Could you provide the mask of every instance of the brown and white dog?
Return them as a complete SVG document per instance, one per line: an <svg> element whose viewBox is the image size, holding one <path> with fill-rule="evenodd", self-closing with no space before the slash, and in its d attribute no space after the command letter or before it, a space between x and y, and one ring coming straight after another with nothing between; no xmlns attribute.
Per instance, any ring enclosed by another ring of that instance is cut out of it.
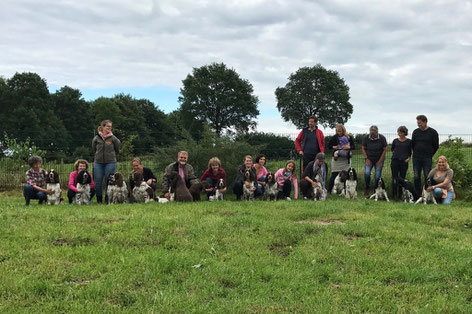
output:
<svg viewBox="0 0 472 314"><path fill-rule="evenodd" d="M273 172L269 172L266 176L265 180L264 195L264 200L272 200L276 201L277 200L278 188L277 182L276 182L274 173Z"/></svg>
<svg viewBox="0 0 472 314"><path fill-rule="evenodd" d="M245 183L243 183L243 200L254 200L254 193L256 188L255 186L257 179L253 171L246 169L243 177L245 182L249 182L249 187L247 187Z"/></svg>
<svg viewBox="0 0 472 314"><path fill-rule="evenodd" d="M46 182L47 186L46 188L53 191L53 193L47 195L47 203L50 205L56 205L60 204L62 200L61 195L61 191L62 193L60 186L59 174L53 169L51 169L48 173L46 177Z"/></svg>
<svg viewBox="0 0 472 314"><path fill-rule="evenodd" d="M118 172L110 175L108 181L107 195L108 197L108 204L117 204L128 203L128 196L129 194L126 183L125 183L122 175Z"/></svg>
<svg viewBox="0 0 472 314"><path fill-rule="evenodd" d="M154 201L154 192L152 188L147 184L143 177L143 174L140 172L135 172L133 175L134 187L132 193L133 196L135 201L139 203L146 203Z"/></svg>
<svg viewBox="0 0 472 314"><path fill-rule="evenodd" d="M332 190L332 194L344 194L345 184L346 181L348 177L348 173L346 170L342 170L336 177L334 183L333 189Z"/></svg>

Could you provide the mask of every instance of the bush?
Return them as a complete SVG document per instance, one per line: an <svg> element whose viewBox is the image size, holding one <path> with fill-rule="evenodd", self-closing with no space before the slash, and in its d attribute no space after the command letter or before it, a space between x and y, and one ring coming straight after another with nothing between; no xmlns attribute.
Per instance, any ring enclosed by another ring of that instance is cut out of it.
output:
<svg viewBox="0 0 472 314"><path fill-rule="evenodd" d="M241 134L237 136L236 141L244 141L252 145L261 147L259 153L264 154L269 160L273 159L278 160L284 160L293 159L297 154L294 141L286 136L277 135L272 133L256 132L255 133Z"/></svg>

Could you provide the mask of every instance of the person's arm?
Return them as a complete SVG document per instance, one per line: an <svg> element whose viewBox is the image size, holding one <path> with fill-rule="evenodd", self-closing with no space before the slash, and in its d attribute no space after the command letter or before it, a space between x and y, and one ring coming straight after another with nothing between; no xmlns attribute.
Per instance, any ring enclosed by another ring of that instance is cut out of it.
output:
<svg viewBox="0 0 472 314"><path fill-rule="evenodd" d="M350 150L354 150L355 148L355 140L354 136L351 135L349 138L350 148Z"/></svg>
<svg viewBox="0 0 472 314"><path fill-rule="evenodd" d="M303 137L303 129L299 134L295 140L295 144L297 152L302 156L303 156L303 153L301 145L302 145Z"/></svg>
<svg viewBox="0 0 472 314"><path fill-rule="evenodd" d="M93 189L95 188L95 184L93 178L93 177L89 171L87 171L89 176L90 176L91 179L90 188Z"/></svg>
<svg viewBox="0 0 472 314"><path fill-rule="evenodd" d="M320 137L319 135L320 141L319 145L320 151L324 153L325 151L325 141L323 132L321 130L317 129L318 133L319 131Z"/></svg>
<svg viewBox="0 0 472 314"><path fill-rule="evenodd" d="M292 180L291 180L294 187L294 198L297 199L298 197L298 181L296 177L292 175Z"/></svg>
<svg viewBox="0 0 472 314"><path fill-rule="evenodd" d="M68 189L73 191L76 192L77 192L77 189L75 185L74 186L75 181L74 179L76 171L74 171L70 173L68 185Z"/></svg>
<svg viewBox="0 0 472 314"><path fill-rule="evenodd" d="M437 132L437 131L434 130L433 135L433 156L436 153L439 147L439 136Z"/></svg>
<svg viewBox="0 0 472 314"><path fill-rule="evenodd" d="M112 137L114 137L113 142L115 152L117 156L118 156L120 149L121 143L119 139L115 136Z"/></svg>
<svg viewBox="0 0 472 314"><path fill-rule="evenodd" d="M377 167L380 167L382 164L385 158L387 150L387 146L385 146L383 150L382 154L378 162L377 163Z"/></svg>
<svg viewBox="0 0 472 314"><path fill-rule="evenodd" d="M438 183L432 186L432 189L436 188L440 188L444 189L452 180L453 176L453 172L452 169L450 169L446 172L446 176L443 182Z"/></svg>
<svg viewBox="0 0 472 314"><path fill-rule="evenodd" d="M95 155L96 150L97 142L96 136L95 136L92 141L92 150Z"/></svg>
<svg viewBox="0 0 472 314"><path fill-rule="evenodd" d="M146 174L147 179L146 181L148 185L152 184L153 183L157 183L157 179L154 175L151 169L150 168L143 168L143 174L145 172ZM144 170L145 169L145 171Z"/></svg>
<svg viewBox="0 0 472 314"><path fill-rule="evenodd" d="M391 149L392 152L394 152L395 148L396 144L395 146L396 140L395 138L392 142Z"/></svg>
<svg viewBox="0 0 472 314"><path fill-rule="evenodd" d="M209 177L209 174L210 168L207 168L203 174L202 175L200 179L200 181L203 181L207 179L205 178Z"/></svg>

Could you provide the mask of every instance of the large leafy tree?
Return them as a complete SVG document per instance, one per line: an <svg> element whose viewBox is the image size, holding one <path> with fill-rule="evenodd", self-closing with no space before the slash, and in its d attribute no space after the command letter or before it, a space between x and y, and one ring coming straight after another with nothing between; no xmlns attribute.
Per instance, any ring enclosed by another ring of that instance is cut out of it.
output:
<svg viewBox="0 0 472 314"><path fill-rule="evenodd" d="M309 116L317 116L319 124L333 128L338 123L345 123L350 118L353 111L353 107L349 100L349 88L336 71L328 70L319 64L313 67L303 67L290 75L288 83L283 87L276 88L275 94L277 99L277 107L283 119L291 122L299 128L306 127Z"/></svg>
<svg viewBox="0 0 472 314"><path fill-rule="evenodd" d="M189 74L183 81L183 85L179 99L181 106L181 110L184 120L189 117L205 122L214 130L217 136L221 136L222 132L226 129L234 128L238 131L246 132L250 129L254 129L256 125L255 119L259 113L257 108L258 98L253 93L253 87L249 81L241 78L235 70L227 68L225 64L221 63L213 63L199 68L194 68L192 74Z"/></svg>

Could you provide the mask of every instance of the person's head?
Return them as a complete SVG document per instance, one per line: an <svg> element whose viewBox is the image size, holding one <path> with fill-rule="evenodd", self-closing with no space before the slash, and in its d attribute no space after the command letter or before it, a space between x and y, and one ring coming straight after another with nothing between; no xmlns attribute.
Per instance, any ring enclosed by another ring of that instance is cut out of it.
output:
<svg viewBox="0 0 472 314"><path fill-rule="evenodd" d="M187 163L188 159L188 152L184 151L180 151L178 154L178 163L182 166L183 166Z"/></svg>
<svg viewBox="0 0 472 314"><path fill-rule="evenodd" d="M255 162L255 163L261 165L259 166L264 166L266 163L266 156L262 154L260 154L256 157Z"/></svg>
<svg viewBox="0 0 472 314"><path fill-rule="evenodd" d="M312 116L310 116L308 120L308 125L310 129L314 129L317 125L317 123L318 119L316 117Z"/></svg>
<svg viewBox="0 0 472 314"><path fill-rule="evenodd" d="M141 172L143 168L141 160L139 157L135 157L132 161L132 168L134 172Z"/></svg>
<svg viewBox="0 0 472 314"><path fill-rule="evenodd" d="M321 152L317 154L315 158L315 162L320 166L324 163L325 159L325 154Z"/></svg>
<svg viewBox="0 0 472 314"><path fill-rule="evenodd" d="M369 133L371 138L377 138L378 134L378 127L374 125L372 125L369 129Z"/></svg>
<svg viewBox="0 0 472 314"><path fill-rule="evenodd" d="M39 156L31 156L30 158L29 156L28 162L29 166L35 170L39 170L41 168L43 161L41 157Z"/></svg>
<svg viewBox="0 0 472 314"><path fill-rule="evenodd" d="M251 155L246 155L244 158L244 165L247 167L245 168L249 168L253 166L253 160Z"/></svg>
<svg viewBox="0 0 472 314"><path fill-rule="evenodd" d="M292 160L290 160L286 162L285 167L285 172L290 172L294 173L295 171L295 162Z"/></svg>
<svg viewBox="0 0 472 314"><path fill-rule="evenodd" d="M424 115L418 115L416 118L418 127L423 130L427 128L427 124L428 120L426 116Z"/></svg>
<svg viewBox="0 0 472 314"><path fill-rule="evenodd" d="M88 162L86 160L82 159L78 159L74 164L74 168L75 168L77 172L79 172L83 170L87 170L88 168Z"/></svg>
<svg viewBox="0 0 472 314"><path fill-rule="evenodd" d="M335 126L337 136L345 136L349 138L349 134L346 130L345 126L342 124L337 124L336 127Z"/></svg>
<svg viewBox="0 0 472 314"><path fill-rule="evenodd" d="M106 134L111 132L112 128L112 122L109 120L103 120L100 124L98 128L98 131Z"/></svg>
<svg viewBox="0 0 472 314"><path fill-rule="evenodd" d="M399 128L398 126L397 132L398 136L407 136L408 134L408 128L405 126L400 126Z"/></svg>
<svg viewBox="0 0 472 314"><path fill-rule="evenodd" d="M437 159L436 169L439 170L444 171L449 169L449 164L448 166L447 158L444 156L439 156Z"/></svg>
<svg viewBox="0 0 472 314"><path fill-rule="evenodd" d="M215 173L218 171L221 166L221 162L218 157L214 157L210 159L208 163L208 168L211 169Z"/></svg>

